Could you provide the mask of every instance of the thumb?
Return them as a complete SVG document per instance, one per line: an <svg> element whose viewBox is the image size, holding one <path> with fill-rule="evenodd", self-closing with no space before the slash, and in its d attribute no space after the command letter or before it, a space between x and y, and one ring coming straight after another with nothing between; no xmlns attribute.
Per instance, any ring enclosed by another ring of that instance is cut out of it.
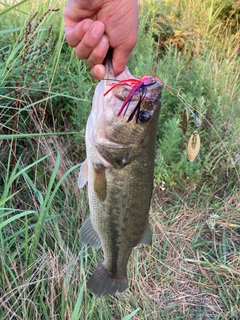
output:
<svg viewBox="0 0 240 320"><path fill-rule="evenodd" d="M122 73L125 69L130 56L132 50L127 50L129 51L123 50L116 48L113 52L112 62L113 72L115 77Z"/></svg>

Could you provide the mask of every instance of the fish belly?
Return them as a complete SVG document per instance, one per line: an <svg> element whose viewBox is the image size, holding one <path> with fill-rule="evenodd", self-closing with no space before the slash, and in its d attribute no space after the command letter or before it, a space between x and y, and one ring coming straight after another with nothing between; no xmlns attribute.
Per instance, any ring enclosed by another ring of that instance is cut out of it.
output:
<svg viewBox="0 0 240 320"><path fill-rule="evenodd" d="M93 231L98 235L104 254L104 262L100 264L91 277L88 282L88 288L98 296L124 291L128 287L126 270L129 257L133 248L139 243L151 244L151 230L148 222L149 208L151 199L153 182L153 159L148 152L147 155L138 159L125 167L121 169L105 168L106 182L106 198L103 202L97 197L94 188L94 170L93 165L89 165L89 176L88 187L90 211L90 218Z"/></svg>

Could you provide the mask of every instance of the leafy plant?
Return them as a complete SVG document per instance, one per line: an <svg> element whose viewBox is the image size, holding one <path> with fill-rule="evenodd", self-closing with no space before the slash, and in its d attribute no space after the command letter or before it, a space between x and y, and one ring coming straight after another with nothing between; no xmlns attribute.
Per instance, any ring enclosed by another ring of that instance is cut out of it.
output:
<svg viewBox="0 0 240 320"><path fill-rule="evenodd" d="M239 319L239 303L239 208L240 201L239 178L240 167L239 148L240 100L238 41L239 31L237 16L239 8L238 1L158 0L144 1L140 6L139 41L129 61L129 69L135 75L156 74L169 86L172 94L164 87L162 97L162 108L158 127L155 181L150 217L153 234L153 246L149 248L140 246L134 250L129 262L129 288L124 293L97 299L86 289L86 280L102 257L101 252L91 250L79 243L78 230L89 213L86 191L79 191L76 183L80 163L85 157L84 133L96 81L92 79L84 62L77 59L73 50L65 42L61 11L64 2L43 0L35 3L24 0L15 4L2 3L0 16L1 36L0 69L0 145L1 149L0 166L0 319L104 319ZM202 142L199 155L192 163L187 160L186 147L189 137L196 129L199 133ZM181 129L182 115L186 103L202 123L197 128L195 119L190 111L187 131L185 136Z"/></svg>

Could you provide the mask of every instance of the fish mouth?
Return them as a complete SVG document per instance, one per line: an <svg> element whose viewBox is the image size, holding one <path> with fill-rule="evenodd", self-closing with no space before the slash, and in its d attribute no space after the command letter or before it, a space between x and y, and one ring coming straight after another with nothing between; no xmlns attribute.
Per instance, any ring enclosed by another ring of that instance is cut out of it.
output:
<svg viewBox="0 0 240 320"><path fill-rule="evenodd" d="M160 94L162 89L164 86L164 84L159 81L155 81L157 82L153 84L152 85L147 87L147 89L146 93L144 97L144 100L148 101L153 102L157 100ZM129 94L129 91L131 87L128 85L124 85L114 88L113 93L115 97L122 101L125 101ZM139 101L141 94L142 93L138 92L132 97L132 101Z"/></svg>
<svg viewBox="0 0 240 320"><path fill-rule="evenodd" d="M153 112L156 108L156 103L160 98L162 89L164 85L162 82L155 78L152 78L154 82L148 85L141 85L138 91L131 94L131 86L127 85L123 85L120 89L119 87L114 90L114 95L124 102L123 103L117 114L117 116L123 115L128 117L127 122L129 122L135 117L137 124L140 118L139 117L141 110L148 110Z"/></svg>
<svg viewBox="0 0 240 320"><path fill-rule="evenodd" d="M146 94L144 98L145 101L154 102L158 99L163 87L164 87L164 84L159 81L156 82L156 83L148 87L147 90Z"/></svg>

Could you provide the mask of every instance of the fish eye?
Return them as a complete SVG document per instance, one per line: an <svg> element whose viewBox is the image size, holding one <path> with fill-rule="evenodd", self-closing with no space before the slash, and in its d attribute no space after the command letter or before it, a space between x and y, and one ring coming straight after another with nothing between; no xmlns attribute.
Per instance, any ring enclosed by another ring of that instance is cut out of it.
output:
<svg viewBox="0 0 240 320"><path fill-rule="evenodd" d="M153 84L156 82L156 81L154 77L151 77L150 81L152 85Z"/></svg>
<svg viewBox="0 0 240 320"><path fill-rule="evenodd" d="M139 112L139 116L138 118L141 123L145 123L149 121L152 115L152 112L149 110L142 110Z"/></svg>

